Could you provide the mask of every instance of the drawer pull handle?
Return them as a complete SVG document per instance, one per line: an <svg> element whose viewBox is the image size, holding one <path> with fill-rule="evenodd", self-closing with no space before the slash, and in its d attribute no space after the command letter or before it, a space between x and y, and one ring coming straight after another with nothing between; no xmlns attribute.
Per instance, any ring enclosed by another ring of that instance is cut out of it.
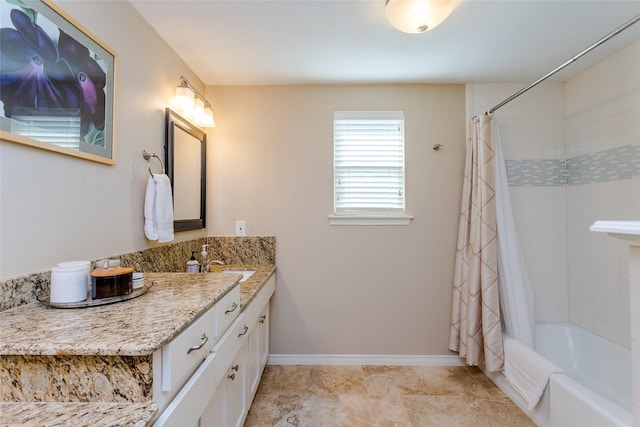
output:
<svg viewBox="0 0 640 427"><path fill-rule="evenodd" d="M187 354L189 354L193 351L196 351L200 349L207 343L208 339L208 338L204 332L201 337L201 341L202 340L199 345L196 345L190 348L187 352Z"/></svg>
<svg viewBox="0 0 640 427"><path fill-rule="evenodd" d="M237 364L235 365L233 365L231 369L232 369L232 370L237 372L239 369L239 365Z"/></svg>
<svg viewBox="0 0 640 427"><path fill-rule="evenodd" d="M228 314L234 311L238 308L238 304L234 302L231 307L231 308L226 310L224 314Z"/></svg>
<svg viewBox="0 0 640 427"><path fill-rule="evenodd" d="M234 379L235 381L235 373L230 373L232 374L228 375L228 378L233 381Z"/></svg>
<svg viewBox="0 0 640 427"><path fill-rule="evenodd" d="M265 315L261 315L263 316L260 316L259 322L262 324L264 324L267 316Z"/></svg>
<svg viewBox="0 0 640 427"><path fill-rule="evenodd" d="M238 338L244 335L248 332L248 326L244 325L243 330L244 331L239 334L238 333Z"/></svg>

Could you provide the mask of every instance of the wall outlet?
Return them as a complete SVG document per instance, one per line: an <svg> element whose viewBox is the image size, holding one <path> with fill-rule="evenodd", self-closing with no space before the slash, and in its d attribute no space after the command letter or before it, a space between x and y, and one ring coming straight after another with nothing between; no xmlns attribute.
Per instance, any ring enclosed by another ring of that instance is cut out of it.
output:
<svg viewBox="0 0 640 427"><path fill-rule="evenodd" d="M244 221L236 221L236 236L245 236L246 234L246 222Z"/></svg>

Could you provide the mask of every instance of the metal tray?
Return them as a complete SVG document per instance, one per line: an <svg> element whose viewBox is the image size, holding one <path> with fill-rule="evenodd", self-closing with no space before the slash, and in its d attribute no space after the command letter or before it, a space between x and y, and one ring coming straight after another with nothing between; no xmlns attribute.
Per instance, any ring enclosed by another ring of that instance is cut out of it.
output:
<svg viewBox="0 0 640 427"><path fill-rule="evenodd" d="M90 298L86 300L77 302L50 302L48 296L43 298L40 296L36 299L40 302L51 308L84 308L105 305L129 300L138 297L147 293L149 289L153 286L153 282L151 282L138 289L133 290L131 293L119 296L97 299L92 299Z"/></svg>

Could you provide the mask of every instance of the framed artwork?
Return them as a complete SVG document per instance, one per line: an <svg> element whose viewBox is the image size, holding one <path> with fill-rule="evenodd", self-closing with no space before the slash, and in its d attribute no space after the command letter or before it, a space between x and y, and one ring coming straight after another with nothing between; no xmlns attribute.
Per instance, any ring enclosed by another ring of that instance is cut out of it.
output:
<svg viewBox="0 0 640 427"><path fill-rule="evenodd" d="M86 29L69 17L50 0L0 0L0 140L14 142L115 166L116 146L114 135L114 111L116 54Z"/></svg>

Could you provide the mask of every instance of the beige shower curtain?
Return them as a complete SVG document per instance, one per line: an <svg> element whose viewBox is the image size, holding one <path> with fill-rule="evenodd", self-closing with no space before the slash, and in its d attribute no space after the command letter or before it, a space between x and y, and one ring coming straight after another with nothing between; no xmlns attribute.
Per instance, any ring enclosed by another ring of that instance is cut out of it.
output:
<svg viewBox="0 0 640 427"><path fill-rule="evenodd" d="M455 267L449 348L459 354L469 366L484 365L487 370L494 372L501 369L504 361L499 303L495 183L495 152L492 117L486 114L479 118L474 118L469 125L467 149Z"/></svg>

